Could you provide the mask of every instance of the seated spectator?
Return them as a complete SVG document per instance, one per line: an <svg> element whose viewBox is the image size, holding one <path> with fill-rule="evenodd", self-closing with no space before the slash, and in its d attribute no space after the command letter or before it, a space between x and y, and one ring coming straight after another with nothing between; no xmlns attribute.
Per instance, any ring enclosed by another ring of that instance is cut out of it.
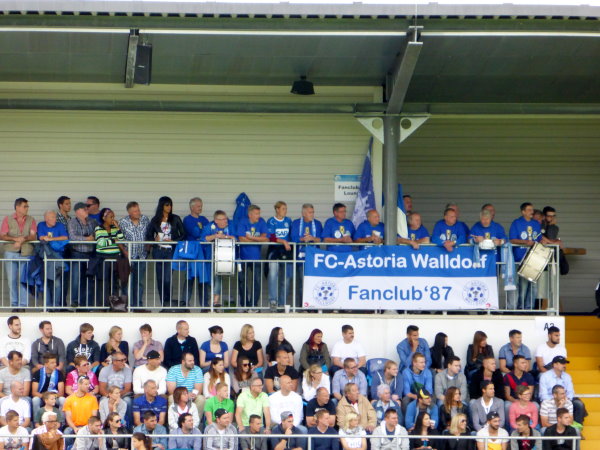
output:
<svg viewBox="0 0 600 450"><path fill-rule="evenodd" d="M232 381L232 391L235 397L239 396L241 392L248 389L254 379L259 378L248 358L243 356L238 358L236 365L237 367L233 370Z"/></svg>
<svg viewBox="0 0 600 450"><path fill-rule="evenodd" d="M146 323L139 328L141 339L133 344L134 365L135 368L144 365L148 362L148 356L151 352L155 352L159 354L159 363L162 363L164 356L163 344L159 341L152 339L152 329L150 325Z"/></svg>
<svg viewBox="0 0 600 450"><path fill-rule="evenodd" d="M260 373L262 372L264 363L264 357L261 343L255 339L255 332L253 326L249 324L242 325L240 336L240 340L235 343L233 348L232 355L231 364L234 369L237 368L237 362L240 356L248 358L255 372Z"/></svg>
<svg viewBox="0 0 600 450"><path fill-rule="evenodd" d="M87 426L89 419L93 416L97 416L99 407L96 397L90 393L89 385L90 383L88 376L80 376L78 380L78 387L76 391L67 398L63 407L66 422L68 427L65 430L65 434L76 434ZM97 419L99 423L98 429L102 429L100 419Z"/></svg>
<svg viewBox="0 0 600 450"><path fill-rule="evenodd" d="M478 431L485 427L489 420L489 414L494 411L494 416L499 418L499 427L505 427L505 412L503 402L501 399L495 397L494 384L490 381L486 381L481 382L482 397L471 402L470 408L473 427L474 431Z"/></svg>
<svg viewBox="0 0 600 450"><path fill-rule="evenodd" d="M75 367L75 357L81 355L86 357L87 361L89 361L92 370L100 364L100 346L93 340L94 332L94 327L88 323L82 323L79 328L79 336L67 345L66 354L67 367L66 372L67 373L71 372Z"/></svg>
<svg viewBox="0 0 600 450"><path fill-rule="evenodd" d="M326 220L321 237L323 242L337 244L348 243L352 243L355 232L355 228L352 222L346 218L346 206L340 202L333 205L333 217ZM352 252L354 247L346 245L328 245L325 250L337 252Z"/></svg>
<svg viewBox="0 0 600 450"><path fill-rule="evenodd" d="M7 412L5 423L0 429L0 449L5 450L22 450L28 447L29 439L29 431L24 427L20 426L20 422L21 420L18 413L12 410Z"/></svg>
<svg viewBox="0 0 600 450"><path fill-rule="evenodd" d="M35 416L42 404L42 397L45 392L57 393L57 404L61 408L65 400L65 390L64 375L57 369L57 356L48 352L43 358L44 364L41 369L35 372L32 377L32 384L31 388L33 415Z"/></svg>
<svg viewBox="0 0 600 450"><path fill-rule="evenodd" d="M375 209L367 211L366 215L367 219L358 226L354 238L354 242L359 243L371 243L377 245L379 245L383 243L385 232L384 224L380 220L380 215ZM361 247L359 248L363 249L366 247Z"/></svg>
<svg viewBox="0 0 600 450"><path fill-rule="evenodd" d="M224 409L220 408L214 412L215 421L207 425L205 431L204 444L203 446L204 450L238 450L238 443L237 430L231 423L232 413Z"/></svg>
<svg viewBox="0 0 600 450"><path fill-rule="evenodd" d="M346 416L351 413L359 413L359 425L370 434L375 428L377 424L377 420L375 411L373 407L369 402L366 396L360 394L357 384L351 383L347 383L344 389L344 396L339 402L336 409L336 418L338 427L342 427L346 422Z"/></svg>
<svg viewBox="0 0 600 450"><path fill-rule="evenodd" d="M372 374L371 387L371 398L374 399L378 398L377 391L379 385L384 384L388 385L391 392L391 399L395 402L401 402L404 386L402 375L399 372L398 364L391 360L389 360L385 363L383 371L378 371Z"/></svg>
<svg viewBox="0 0 600 450"><path fill-rule="evenodd" d="M417 395L423 388L429 392L433 391L432 371L426 369L426 360L424 355L418 352L413 354L412 359L412 367L404 369L402 374L404 383L402 406L405 410L409 403L417 399Z"/></svg>
<svg viewBox="0 0 600 450"><path fill-rule="evenodd" d="M141 420L146 411L152 411L158 419L158 424L164 425L166 421L167 409L167 401L164 397L159 395L157 385L154 380L149 379L144 384L144 394L134 399L132 408L133 416L133 423L136 427L141 424Z"/></svg>
<svg viewBox="0 0 600 450"><path fill-rule="evenodd" d="M561 408L566 408L571 415L573 414L573 403L567 398L565 388L559 385L555 385L552 389L552 398L544 400L541 404L540 409L540 422L542 427L546 428L557 423L557 410Z"/></svg>
<svg viewBox="0 0 600 450"><path fill-rule="evenodd" d="M426 340L419 337L419 328L414 325L408 325L406 332L406 338L397 345L396 349L400 359L400 370L402 371L412 365L412 356L417 352L423 354L426 360L426 368L429 368L431 364L431 356L429 346Z"/></svg>
<svg viewBox="0 0 600 450"><path fill-rule="evenodd" d="M91 416L87 422L87 424L81 427L77 432L77 436L73 448L78 450L91 449L93 450L98 449L102 450L106 449L107 445L106 439L102 435L104 434L102 429L103 427L102 421L96 416ZM87 437L91 435L98 435L98 437ZM65 434L71 434L66 431L65 429Z"/></svg>
<svg viewBox="0 0 600 450"><path fill-rule="evenodd" d="M305 372L311 365L315 364L321 366L325 372L331 367L332 363L327 344L323 342L323 334L321 330L317 329L313 329L307 341L302 346L300 354L300 369Z"/></svg>
<svg viewBox="0 0 600 450"><path fill-rule="evenodd" d="M440 332L435 335L434 344L430 349L431 359L431 369L438 373L444 371L447 367L449 359L455 356L452 347L448 345L448 336L444 333Z"/></svg>
<svg viewBox="0 0 600 450"><path fill-rule="evenodd" d="M268 343L266 349L266 355L267 361L270 365L274 365L276 362L277 351L281 350L285 350L287 354L290 366L294 366L294 357L295 351L293 347L285 338L283 328L279 327L274 327L271 331Z"/></svg>
<svg viewBox="0 0 600 450"><path fill-rule="evenodd" d="M123 424L123 420L119 413L115 412L111 412L104 421L103 425L103 433L107 435L124 435L129 433L129 431ZM116 450L121 449L130 449L130 440L126 437L119 438L109 437L106 440L106 449L112 449Z"/></svg>
<svg viewBox="0 0 600 450"><path fill-rule="evenodd" d="M579 423L582 423L586 414L583 402L578 398L574 398L574 389L571 377L566 371L566 365L570 362L561 356L557 356L552 361L552 370L545 372L540 376L539 387L539 399L542 401L553 398L552 393L553 386L559 385L564 386L567 398L573 403L574 412L573 410L574 420Z"/></svg>
<svg viewBox="0 0 600 450"><path fill-rule="evenodd" d="M329 372L333 375L338 370L342 369L343 365L343 361L347 358L353 358L358 365L358 367L366 376L366 353L363 347L360 343L355 341L354 330L351 325L344 325L342 328L342 340L336 342L331 352L332 362Z"/></svg>
<svg viewBox="0 0 600 450"><path fill-rule="evenodd" d="M65 381L65 392L67 396L72 394L77 391L78 385L78 381L81 376L86 376L89 380L90 393L97 395L99 392L99 382L95 374L91 369L91 365L86 356L81 354L76 356L74 362L74 369L70 372L68 374Z"/></svg>
<svg viewBox="0 0 600 450"><path fill-rule="evenodd" d="M29 370L23 366L23 359L22 354L18 351L12 350L7 354L8 362L8 366L0 370L0 399L11 395L11 382L18 381L23 383L24 393L25 396L29 395L31 384L31 378Z"/></svg>
<svg viewBox="0 0 600 450"><path fill-rule="evenodd" d="M157 395L165 395L167 391L166 379L167 377L167 370L160 365L161 357L157 350L152 350L146 354L145 363L135 368L132 377L133 391L135 395L139 395L145 393L144 385L149 381L153 381L157 387Z"/></svg>
<svg viewBox="0 0 600 450"><path fill-rule="evenodd" d="M296 391L298 387L298 383L300 376L299 374L290 363L288 350L281 349L276 352L276 364L269 366L265 372L264 379L267 393L271 394L278 391L280 388L280 378L286 374L292 381L292 390Z"/></svg>
<svg viewBox="0 0 600 450"><path fill-rule="evenodd" d="M203 393L204 397L207 399L217 395L217 384L224 384L230 387L231 383L229 374L225 372L225 368L223 359L216 357L211 360L210 368L204 376ZM229 391L228 389L226 397L229 398Z"/></svg>
<svg viewBox="0 0 600 450"><path fill-rule="evenodd" d="M341 446L345 450L356 449L367 450L366 430L360 426L359 417L356 413L349 412L345 417L343 426L340 426L339 433Z"/></svg>
<svg viewBox="0 0 600 450"><path fill-rule="evenodd" d="M411 431L414 429L417 417L424 412L428 413L429 416L435 427L439 422L438 418L439 414L439 409L433 402L431 394L424 388L420 388L417 399L409 403L406 409L405 419L404 423L407 430Z"/></svg>
<svg viewBox="0 0 600 450"><path fill-rule="evenodd" d="M249 388L241 392L237 399L235 414L236 421L239 431L243 432L244 427L251 427L251 418L254 416L260 418L260 424L265 423L267 431L271 429L271 419L268 395L262 391L263 387L263 382L259 378L255 378Z"/></svg>
<svg viewBox="0 0 600 450"><path fill-rule="evenodd" d="M100 418L104 423L111 412L123 417L124 422L127 412L127 405L121 397L121 389L117 386L111 386L107 389L108 395L107 397L102 397L99 403L99 414Z"/></svg>
<svg viewBox="0 0 600 450"><path fill-rule="evenodd" d="M397 237L397 244L402 244L411 245L415 251L419 249L420 244L426 244L430 243L430 236L428 231L422 224L422 219L420 213L414 212L409 214L407 219L408 227L407 231L408 233L408 238Z"/></svg>
<svg viewBox="0 0 600 450"><path fill-rule="evenodd" d="M338 401L342 399L345 386L349 383L353 383L358 386L360 394L364 396L368 396L368 384L365 375L358 369L358 365L354 359L349 357L344 360L343 365L344 365L343 370L336 371L332 380L332 394Z"/></svg>
<svg viewBox="0 0 600 450"><path fill-rule="evenodd" d="M315 427L317 422L316 419L316 414L318 411L323 409L329 412L329 427L335 427L336 423L336 407L333 401L331 400L329 392L326 388L321 387L317 389L316 396L307 403L306 410L306 423L308 427Z"/></svg>
<svg viewBox="0 0 600 450"><path fill-rule="evenodd" d="M47 391L43 394L42 398L44 405L37 410L34 416L34 423L36 427L42 426L44 422L42 418L45 413L51 413L56 416L56 420L61 428L65 426L65 418L61 408L56 407L58 401L57 394L53 392Z"/></svg>
<svg viewBox="0 0 600 450"><path fill-rule="evenodd" d="M210 366L211 362L214 358L221 358L224 363L224 367L228 369L230 359L229 350L227 344L223 340L223 336L224 332L222 327L216 325L210 327L208 330L210 334L210 339L202 343L199 350L200 362L200 366L203 370L207 370Z"/></svg>
<svg viewBox="0 0 600 450"><path fill-rule="evenodd" d="M456 211L452 208L446 208L444 212L444 218L435 224L431 237L431 242L444 247L448 252L452 252L457 245L464 244L467 242L467 234L462 223L457 221L458 217Z"/></svg>
<svg viewBox="0 0 600 450"><path fill-rule="evenodd" d="M439 404L445 400L447 390L452 387L456 387L459 391L461 395L461 399L467 403L469 400L469 396L468 387L465 375L461 371L461 367L460 358L456 356L451 356L446 361L447 365L445 370L436 374L434 383L435 389L435 396Z"/></svg>
<svg viewBox="0 0 600 450"><path fill-rule="evenodd" d="M128 342L123 340L123 332L121 327L115 325L110 328L109 333L109 340L100 347L100 359L102 366L106 367L111 364L113 354L118 351L122 352L126 359L125 364L128 365L129 346Z"/></svg>
<svg viewBox="0 0 600 450"><path fill-rule="evenodd" d="M561 336L560 329L554 326L548 327L548 341L538 346L536 350L536 360L537 368L540 373L543 373L552 369L552 361L557 356L563 356L564 358L568 357L566 348L560 344Z"/></svg>
<svg viewBox="0 0 600 450"><path fill-rule="evenodd" d="M172 435L180 426L179 421L183 415L190 415L192 418L192 423L194 428L198 427L200 423L200 416L197 407L190 399L188 390L182 386L175 389L173 395L173 403L170 404L168 408L168 422Z"/></svg>
<svg viewBox="0 0 600 450"><path fill-rule="evenodd" d="M482 331L476 331L474 334L473 343L468 345L465 370L465 374L468 382L470 383L473 374L480 370L483 364L483 360L487 357L494 357L493 348L487 344L487 335Z"/></svg>
<svg viewBox="0 0 600 450"><path fill-rule="evenodd" d="M538 438L541 436L539 431L532 425L530 425L530 418L526 415L521 415L516 418L515 428L511 435L511 436L524 438L522 440L516 441L511 441L511 450L530 449L542 449L542 441Z"/></svg>
<svg viewBox="0 0 600 450"><path fill-rule="evenodd" d="M31 370L32 374L41 369L44 364L43 356L48 353L56 355L58 364L57 369L62 372L64 371L66 359L66 351L64 343L60 338L53 336L53 328L51 322L44 320L40 322L39 327L42 336L33 342L31 348Z"/></svg>
<svg viewBox="0 0 600 450"><path fill-rule="evenodd" d="M20 319L18 316L10 316L7 320L9 331L8 335L0 338L0 361L3 367L8 367L8 354L12 351L17 351L21 353L23 360L23 365L27 365L30 361L31 357L31 341L26 337L22 335L22 327Z"/></svg>
<svg viewBox="0 0 600 450"><path fill-rule="evenodd" d="M172 431L168 441L168 449L202 450L202 434L198 429L191 414L187 413L183 413L178 418L175 427L170 426ZM190 435L196 435L199 437L190 437Z"/></svg>
<svg viewBox="0 0 600 450"><path fill-rule="evenodd" d="M279 416L279 423L273 428L272 433L274 435L286 435L286 437L273 437L269 438L270 445L272 450L284 450L288 449L293 450L306 450L307 448L306 439L302 437L296 437L306 434L306 429L302 429L295 425L297 421L292 411L282 411Z"/></svg>
<svg viewBox="0 0 600 450"><path fill-rule="evenodd" d="M416 418L414 426L409 435L421 436L425 436L427 437L413 438L410 439L410 449L437 450L439 449L437 441L431 437L437 434L435 426L436 424L428 412L420 412Z"/></svg>
<svg viewBox="0 0 600 450"><path fill-rule="evenodd" d="M385 413L390 409L396 411L398 420L402 423L404 423L404 418L400 403L396 402L392 399L390 387L386 384L379 384L377 388L376 399L371 402L375 410L378 424L385 419L384 418Z"/></svg>
<svg viewBox="0 0 600 450"><path fill-rule="evenodd" d="M118 351L113 353L110 365L102 369L99 376L99 394L108 398L109 394L108 387L113 386L119 387L120 391L120 396L127 405L127 419L130 424L131 420L132 400L132 372L130 367L126 366L126 357L122 352Z"/></svg>
<svg viewBox="0 0 600 450"><path fill-rule="evenodd" d="M443 432L449 428L452 420L456 415L461 414L468 416L468 407L462 400L461 391L456 387L451 387L447 389L443 403L439 408L439 416L438 429Z"/></svg>
<svg viewBox="0 0 600 450"><path fill-rule="evenodd" d="M32 432L32 438L29 447L30 450L34 448L35 440L38 444L36 450L46 449L47 450L61 450L65 448L63 434L59 429L61 425L59 422L57 414L51 411L45 411L40 419L41 424L38 425Z"/></svg>
<svg viewBox="0 0 600 450"><path fill-rule="evenodd" d="M229 385L223 383L218 383L216 387L216 395L211 397L206 401L204 414L207 426L214 422L216 415L216 411L221 410L225 410L230 413L233 418L235 410L234 402L229 397Z"/></svg>
<svg viewBox="0 0 600 450"><path fill-rule="evenodd" d="M280 379L280 383L281 389L269 396L269 405L271 417L271 424L279 424L282 413L291 411L294 418L293 420L294 426L300 428L305 435L307 429L301 425L303 418L303 404L301 396L292 390L293 384L291 378L284 374Z"/></svg>
<svg viewBox="0 0 600 450"><path fill-rule="evenodd" d="M475 450L476 446L474 440L458 439L459 437L471 435L468 425L467 414L457 414L452 418L449 429L444 430L442 434L444 436L456 436L457 439L447 439L443 440L440 446L440 450Z"/></svg>
<svg viewBox="0 0 600 450"><path fill-rule="evenodd" d="M133 429L134 433L141 432L152 439L152 450L167 450L168 446L167 437L155 437L152 435L165 435L169 433L163 425L159 424L155 413L151 410L146 410L143 414L143 423L137 426Z"/></svg>
<svg viewBox="0 0 600 450"><path fill-rule="evenodd" d="M543 434L544 437L556 437L556 440L543 440L543 450L569 450L573 448L573 444L571 440L563 440L567 437L575 437L578 435L576 429L571 426L572 421L572 417L568 410L564 408L559 408L557 412L557 423L546 428Z"/></svg>
<svg viewBox="0 0 600 450"><path fill-rule="evenodd" d="M338 436L338 432L330 425L331 421L329 411L322 409L317 411L314 418L316 425L308 428L308 434L313 435L322 436L331 435L331 438L316 439L312 441L312 449L317 450L339 450L340 442Z"/></svg>
<svg viewBox="0 0 600 450"><path fill-rule="evenodd" d="M179 387L185 387L188 392L188 399L192 400L196 406L198 413L202 416L204 409L205 397L202 395L204 378L201 369L194 364L194 357L192 353L182 353L181 364L171 367L168 372L167 377L167 389L169 396L169 404L173 401L175 389Z"/></svg>
<svg viewBox="0 0 600 450"><path fill-rule="evenodd" d="M496 368L496 362L493 356L488 356L483 359L481 368L473 374L469 387L470 397L471 401L478 399L481 395L481 390L476 388L481 385L482 381L490 381L494 384L496 396L501 399L504 399L504 395L505 391L504 386L504 379L500 370Z"/></svg>
<svg viewBox="0 0 600 450"><path fill-rule="evenodd" d="M526 345L522 343L522 333L518 330L514 329L509 332L509 342L501 347L499 351L499 356L500 370L504 373L509 373L513 368L513 361L515 356L522 356L527 362L527 366L524 371L528 372L532 369L531 362L531 351Z"/></svg>
<svg viewBox="0 0 600 450"><path fill-rule="evenodd" d="M477 432L477 437L481 438L483 439L477 439L477 450L489 450L495 448L506 450L508 449L508 439L502 439L509 436L507 431L501 426L502 419L496 411L492 410L486 415L486 423ZM482 438L487 438L487 449L485 448L486 440Z"/></svg>
<svg viewBox="0 0 600 450"><path fill-rule="evenodd" d="M135 432L132 434L131 445L131 450L153 450L152 438L140 432Z"/></svg>
<svg viewBox="0 0 600 450"><path fill-rule="evenodd" d="M32 424L30 409L30 405L28 401L24 399L23 383L18 381L13 381L11 384L11 395L3 399L3 400L0 406L0 425L5 426L7 425L7 416L10 411L14 411L17 412L19 419L18 425L26 428L30 428Z"/></svg>
<svg viewBox="0 0 600 450"><path fill-rule="evenodd" d="M513 430L517 428L517 417L526 416L529 418L529 424L534 428L538 428L538 417L539 413L537 405L531 401L532 396L532 392L527 386L519 385L516 390L516 394L519 399L511 404L508 415L510 427Z"/></svg>
<svg viewBox="0 0 600 450"><path fill-rule="evenodd" d="M322 387L326 389L329 392L331 384L329 376L323 372L322 366L313 363L304 373L302 384L302 395L305 401L309 401L315 397L318 389Z"/></svg>
<svg viewBox="0 0 600 450"><path fill-rule="evenodd" d="M199 365L199 350L196 339L189 335L189 324L184 320L179 320L176 325L176 333L167 339L164 346L164 359L163 364L168 371L173 366L177 365L182 361L183 353L189 353L193 356L195 365Z"/></svg>
<svg viewBox="0 0 600 450"><path fill-rule="evenodd" d="M535 380L531 374L526 371L526 369L529 365L529 363L524 356L516 355L514 358L514 362L512 371L504 375L504 396L505 400L506 416L508 416L508 410L512 404L518 401L517 393L517 389L520 385L526 387L530 392L529 400L533 399L533 395L535 384Z"/></svg>
<svg viewBox="0 0 600 450"><path fill-rule="evenodd" d="M409 450L409 442L407 430L403 426L399 425L399 419L398 412L394 409L389 409L385 411L384 417L379 426L374 430L370 441L372 450Z"/></svg>
<svg viewBox="0 0 600 450"><path fill-rule="evenodd" d="M267 450L267 446L268 440L266 436L265 428L262 427L262 420L260 416L254 415L249 415L249 424L240 431L241 434L253 435L257 436L248 436L239 438L239 442L240 450ZM240 428L238 424L238 429Z"/></svg>

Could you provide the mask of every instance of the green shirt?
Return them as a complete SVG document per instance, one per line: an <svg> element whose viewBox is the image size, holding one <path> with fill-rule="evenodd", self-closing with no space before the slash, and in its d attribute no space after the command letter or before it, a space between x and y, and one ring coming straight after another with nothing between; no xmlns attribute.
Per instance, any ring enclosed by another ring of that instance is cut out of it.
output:
<svg viewBox="0 0 600 450"><path fill-rule="evenodd" d="M266 393L262 392L255 398L249 390L243 390L237 399L237 406L243 408L241 416L242 418L242 424L247 427L249 424L249 417L254 414L263 418L263 407L269 407L268 395Z"/></svg>
<svg viewBox="0 0 600 450"><path fill-rule="evenodd" d="M109 255L116 255L120 253L120 250L116 242L124 240L124 236L120 229L113 226L111 226L110 233L107 230L100 226L95 228L96 248L96 252L100 254Z"/></svg>
<svg viewBox="0 0 600 450"><path fill-rule="evenodd" d="M221 408L233 414L235 410L234 407L234 403L232 399L226 398L220 403L217 396L213 396L206 401L204 408L204 412L210 412L212 416L213 421L216 420L215 415L214 416L215 411Z"/></svg>

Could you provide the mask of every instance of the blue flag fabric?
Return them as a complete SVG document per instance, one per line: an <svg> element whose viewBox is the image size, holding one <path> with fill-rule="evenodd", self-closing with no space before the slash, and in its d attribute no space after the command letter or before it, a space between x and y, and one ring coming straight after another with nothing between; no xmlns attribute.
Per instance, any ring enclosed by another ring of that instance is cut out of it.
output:
<svg viewBox="0 0 600 450"><path fill-rule="evenodd" d="M352 221L356 229L357 227L367 219L367 213L369 210L376 209L375 199L373 185L373 180L371 160L371 153L373 141L372 136L369 141L368 149L363 166L363 169L361 175L360 187L353 214Z"/></svg>
<svg viewBox="0 0 600 450"><path fill-rule="evenodd" d="M248 208L251 204L250 200L246 193L241 192L236 199L236 208L233 216L233 220L237 225L242 219L247 218Z"/></svg>

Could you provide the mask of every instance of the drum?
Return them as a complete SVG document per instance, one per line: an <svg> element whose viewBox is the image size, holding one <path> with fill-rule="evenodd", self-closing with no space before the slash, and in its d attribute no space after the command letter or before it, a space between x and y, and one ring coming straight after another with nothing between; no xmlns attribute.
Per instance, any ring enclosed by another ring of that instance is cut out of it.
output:
<svg viewBox="0 0 600 450"><path fill-rule="evenodd" d="M218 275L233 275L235 272L235 243L233 239L215 239L214 252L215 274Z"/></svg>
<svg viewBox="0 0 600 450"><path fill-rule="evenodd" d="M528 251L523 260L518 271L518 275L532 282L537 282L552 257L553 252L552 248L548 248L541 244L536 242Z"/></svg>

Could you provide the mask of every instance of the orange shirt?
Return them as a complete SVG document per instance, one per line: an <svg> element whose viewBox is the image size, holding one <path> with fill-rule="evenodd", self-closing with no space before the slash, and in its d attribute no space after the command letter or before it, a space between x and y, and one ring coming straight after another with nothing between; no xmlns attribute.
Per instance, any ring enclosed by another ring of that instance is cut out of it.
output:
<svg viewBox="0 0 600 450"><path fill-rule="evenodd" d="M74 424L78 427L87 425L89 419L93 414L93 413L99 409L97 400L94 395L89 393L82 397L78 397L75 393L69 396L68 396L63 407L63 412L71 411L71 418Z"/></svg>

